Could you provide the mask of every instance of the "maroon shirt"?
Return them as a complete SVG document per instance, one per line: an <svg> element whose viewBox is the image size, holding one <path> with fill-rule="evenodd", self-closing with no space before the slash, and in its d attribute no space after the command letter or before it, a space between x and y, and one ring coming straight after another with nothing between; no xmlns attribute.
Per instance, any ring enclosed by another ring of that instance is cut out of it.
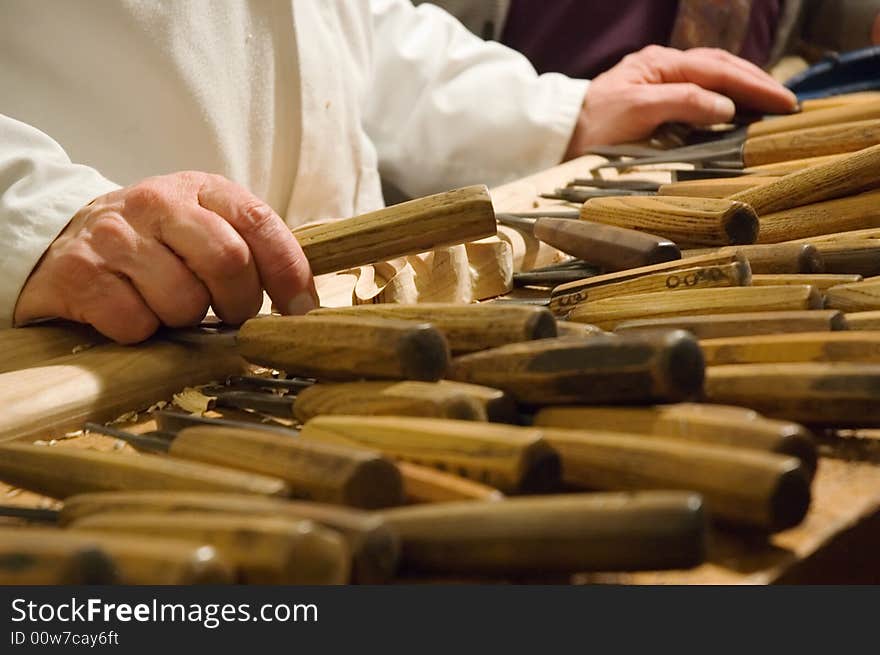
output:
<svg viewBox="0 0 880 655"><path fill-rule="evenodd" d="M503 43L525 54L539 72L560 72L575 78L591 78L615 65L623 56L650 44L668 44L678 8L678 0L619 0L589 2L585 0L512 0L501 39ZM739 55L761 66L766 64L773 44L783 0L754 0L745 41Z"/></svg>

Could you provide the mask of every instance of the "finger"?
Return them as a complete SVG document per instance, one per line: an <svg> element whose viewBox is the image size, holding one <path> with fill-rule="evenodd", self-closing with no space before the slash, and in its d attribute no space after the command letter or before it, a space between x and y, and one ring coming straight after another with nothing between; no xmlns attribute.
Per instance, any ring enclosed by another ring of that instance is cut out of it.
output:
<svg viewBox="0 0 880 655"><path fill-rule="evenodd" d="M717 60L740 71L744 75L751 76L756 82L765 86L770 91L781 95L789 105L786 111L791 112L798 110L798 103L797 96L789 89L781 84L768 73L758 66L747 60L720 49L707 48L686 51L685 55L703 56Z"/></svg>
<svg viewBox="0 0 880 655"><path fill-rule="evenodd" d="M642 116L649 116L655 127L664 122L674 121L702 125L708 125L730 121L735 111L735 105L729 98L691 83L648 85L642 91L643 97L637 104L642 110Z"/></svg>
<svg viewBox="0 0 880 655"><path fill-rule="evenodd" d="M201 206L221 216L238 232L250 248L263 286L282 313L301 313L317 306L317 299L313 294L312 274L309 265L301 248L285 223L269 206L242 187L219 176L210 176L199 191L198 198Z"/></svg>
<svg viewBox="0 0 880 655"><path fill-rule="evenodd" d="M83 293L68 317L78 321L90 324L104 335L121 344L132 344L140 342L151 336L160 326L159 318L154 314L137 291L127 279L109 272L104 272L95 276L88 285L82 286Z"/></svg>
<svg viewBox="0 0 880 655"><path fill-rule="evenodd" d="M262 287L252 252L240 234L227 222L214 212L199 206L192 206L161 222L159 238L207 288L214 311L225 323L238 324L257 314L262 304Z"/></svg>

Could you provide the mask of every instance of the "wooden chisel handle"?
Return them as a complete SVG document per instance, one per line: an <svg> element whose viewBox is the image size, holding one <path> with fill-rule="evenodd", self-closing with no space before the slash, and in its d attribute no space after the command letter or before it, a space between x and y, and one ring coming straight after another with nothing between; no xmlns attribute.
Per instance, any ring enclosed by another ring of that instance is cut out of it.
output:
<svg viewBox="0 0 880 655"><path fill-rule="evenodd" d="M539 307L493 304L489 303L470 304L464 303L428 303L406 304L380 303L334 308L322 308L309 312L308 316L339 316L356 320L362 318L376 318L430 323L444 335L453 353L467 353L516 342L555 337L556 333L555 319L547 309Z"/></svg>
<svg viewBox="0 0 880 655"><path fill-rule="evenodd" d="M372 584L387 582L396 571L400 547L398 534L377 514L329 504L287 500L243 494L184 492L141 491L137 492L109 492L77 495L66 499L59 515L59 524L65 526L85 517L97 514L114 513L120 514L159 513L171 514L191 512L248 515L299 520L307 519L332 529L345 537L352 554L354 580L359 583Z"/></svg>
<svg viewBox="0 0 880 655"><path fill-rule="evenodd" d="M880 427L880 403L876 402L880 386L880 365L868 363L774 363L732 365L707 367L706 398L712 402L748 406L770 417L795 421L806 424L836 427Z"/></svg>
<svg viewBox="0 0 880 655"><path fill-rule="evenodd" d="M133 514L111 513L93 514L74 521L71 525L71 529L115 534L151 536L157 534L211 545L238 569L239 581L246 584L342 584L348 581L350 574L350 554L343 538L338 533L307 520L293 520L259 516L213 513L182 512L174 514L156 513L141 513Z"/></svg>
<svg viewBox="0 0 880 655"><path fill-rule="evenodd" d="M531 405L585 403L641 403L659 400L684 400L699 394L702 383L703 362L699 347L690 335L682 331L670 330L624 338L613 335L595 337L588 340L566 338L523 344L517 344L454 359L450 376L457 380L491 386L504 389L520 402Z"/></svg>
<svg viewBox="0 0 880 655"><path fill-rule="evenodd" d="M405 495L408 503L425 503L448 502L464 500L485 501L495 501L502 500L505 496L499 490L484 484L432 468L402 461L398 463L403 478Z"/></svg>
<svg viewBox="0 0 880 655"><path fill-rule="evenodd" d="M790 115L771 118L756 122L748 126L747 133L749 138L825 126L836 126L846 123L876 119L880 119L880 98L853 102L845 102L839 99L840 105L824 108L819 108ZM807 103L806 107L817 107Z"/></svg>
<svg viewBox="0 0 880 655"><path fill-rule="evenodd" d="M314 443L267 431L231 427L195 426L182 429L171 442L169 453L176 457L236 468L284 480L290 487L292 497L303 499L371 509L403 504L403 488L400 473L394 464L375 450L330 444Z"/></svg>
<svg viewBox="0 0 880 655"><path fill-rule="evenodd" d="M211 547L202 543L164 538L92 533L44 528L0 528L0 580L5 584L99 584L156 585L229 584L235 581L233 567Z"/></svg>
<svg viewBox="0 0 880 655"><path fill-rule="evenodd" d="M497 503L462 502L412 506L383 511L381 516L401 534L403 570L411 574L464 573L502 576L590 571L649 570L693 567L704 559L706 521L700 497L695 494L668 492L630 494L572 494L508 499Z"/></svg>
<svg viewBox="0 0 880 655"><path fill-rule="evenodd" d="M774 335L750 336L703 340L700 344L708 365L814 362L845 362L880 363L880 332L862 331L840 331Z"/></svg>
<svg viewBox="0 0 880 655"><path fill-rule="evenodd" d="M662 185L658 191L658 195L665 196L680 196L703 198L713 198L722 199L741 191L757 187L775 180L775 176L771 177L752 175L743 175L738 177L680 181Z"/></svg>
<svg viewBox="0 0 880 655"><path fill-rule="evenodd" d="M397 459L440 469L496 488L505 493L554 491L558 488L560 471L558 457L542 440L539 432L511 426L448 420L400 417L320 416L308 421L300 432L303 439L373 448Z"/></svg>
<svg viewBox="0 0 880 655"><path fill-rule="evenodd" d="M820 98L803 100L800 104L802 112L808 112L850 105L855 103L880 101L880 92L876 91L858 92L846 93Z"/></svg>
<svg viewBox="0 0 880 655"><path fill-rule="evenodd" d="M822 163L784 176L772 183L732 195L729 199L747 203L760 215L844 196L874 188L880 178L880 145L874 145L826 163Z"/></svg>
<svg viewBox="0 0 880 655"><path fill-rule="evenodd" d="M855 239L851 240L843 238L836 240L818 242L813 244L825 262L826 271L830 273L847 274L857 274L869 278L880 275L880 239Z"/></svg>
<svg viewBox="0 0 880 655"><path fill-rule="evenodd" d="M319 275L480 239L496 233L495 216L491 199L485 186L477 185L454 190L417 199L347 219L300 229L294 232L310 264L313 274Z"/></svg>
<svg viewBox="0 0 880 655"><path fill-rule="evenodd" d="M187 462L161 456L131 455L70 448L38 446L27 444L8 443L0 446L0 481L51 497L62 499L72 495L86 492L141 489L233 492L280 496L287 496L290 492L289 485L280 479L202 463Z"/></svg>
<svg viewBox="0 0 880 655"><path fill-rule="evenodd" d="M759 243L774 243L823 235L832 232L843 232L875 227L880 227L880 189L846 197L820 202L762 215L760 221Z"/></svg>
<svg viewBox="0 0 880 655"><path fill-rule="evenodd" d="M316 316L263 316L246 322L238 332L237 341L241 355L254 364L281 369L292 375L339 380L365 378L433 381L443 376L449 365L449 347L443 335L430 324L368 317Z"/></svg>
<svg viewBox="0 0 880 655"><path fill-rule="evenodd" d="M702 494L711 514L724 521L770 532L782 530L795 526L804 518L810 502L810 481L798 459L755 450L694 444L672 439L648 439L623 433L543 428L545 438L560 454L563 461L563 477L566 484L581 488L602 490L671 489L688 490Z"/></svg>
<svg viewBox="0 0 880 655"><path fill-rule="evenodd" d="M772 176L777 177L786 175L795 172L820 164L824 164L841 160L848 156L848 153L829 155L784 161L764 165L744 168L743 172L748 175Z"/></svg>
<svg viewBox="0 0 880 655"><path fill-rule="evenodd" d="M796 423L768 419L747 408L706 404L681 403L648 407L596 407L578 406L542 408L534 417L534 425L543 427L620 432L654 437L669 438L710 445L746 448L797 457L811 477L815 471L817 463L816 447L813 436L806 428Z"/></svg>
<svg viewBox="0 0 880 655"><path fill-rule="evenodd" d="M822 273L825 269L825 262L820 252L814 245L807 243L787 244L789 243L731 246L715 249L702 249L685 251L688 256L706 255L711 253L732 255L737 254L747 258L752 274L807 273Z"/></svg>
<svg viewBox="0 0 880 655"><path fill-rule="evenodd" d="M880 143L880 120L868 120L770 135L747 139L743 146L742 156L744 165L750 167L790 160L834 154L854 152Z"/></svg>
<svg viewBox="0 0 880 655"><path fill-rule="evenodd" d="M670 239L680 246L687 244L713 246L754 243L758 235L758 219L752 208L743 203L721 199L697 198L670 196L649 197L617 197L593 199L585 202L581 210L581 219L651 233Z"/></svg>
<svg viewBox="0 0 880 655"><path fill-rule="evenodd" d="M833 310L794 310L719 314L690 315L622 321L615 326L615 332L625 334L631 331L662 328L687 330L700 339L720 338L747 335L776 334L819 331L832 331L848 329L846 320L841 312Z"/></svg>

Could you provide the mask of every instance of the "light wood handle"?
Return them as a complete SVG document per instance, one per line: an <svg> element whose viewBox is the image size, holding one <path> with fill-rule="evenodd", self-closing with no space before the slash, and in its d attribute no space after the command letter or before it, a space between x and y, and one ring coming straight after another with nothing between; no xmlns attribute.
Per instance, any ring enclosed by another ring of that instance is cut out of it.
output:
<svg viewBox="0 0 880 655"><path fill-rule="evenodd" d="M696 180L690 180L661 185L657 195L666 196L679 196L723 199L734 193L760 186L776 180L776 176L770 177L754 175L746 175L732 178L715 178Z"/></svg>
<svg viewBox="0 0 880 655"><path fill-rule="evenodd" d="M175 539L94 533L43 528L0 528L0 579L4 584L98 584L155 585L228 584L235 582L235 570L212 546Z"/></svg>
<svg viewBox="0 0 880 655"><path fill-rule="evenodd" d="M746 203L752 207L759 215L763 215L808 204L841 197L876 187L880 178L880 145L875 145L826 163L822 163L784 176L775 182L732 195L730 199Z"/></svg>
<svg viewBox="0 0 880 655"><path fill-rule="evenodd" d="M65 323L61 325L45 326L37 325L0 330L0 373L42 365L50 360L74 354L74 351L83 351L96 345L106 344L108 340L90 327L74 323Z"/></svg>
<svg viewBox="0 0 880 655"><path fill-rule="evenodd" d="M835 154L854 152L880 143L880 120L868 120L802 130L747 139L743 146L743 161L745 166L749 167L796 159Z"/></svg>
<svg viewBox="0 0 880 655"><path fill-rule="evenodd" d="M427 322L442 332L448 343L452 353L458 354L476 351L516 342L556 337L556 321L547 309L533 306L522 306L485 303L476 304L432 303L404 304L381 303L337 308L324 308L312 311L307 316L340 316L357 320L362 317Z"/></svg>
<svg viewBox="0 0 880 655"><path fill-rule="evenodd" d="M503 423L518 424L520 420L518 409L514 400L502 390L491 387L449 380L440 380L437 384L452 391L466 395L482 405L489 421L496 423Z"/></svg>
<svg viewBox="0 0 880 655"><path fill-rule="evenodd" d="M0 374L0 395L3 399L4 409L0 414L0 442L15 439L55 436L80 428L85 421L103 422L114 419L126 412L145 409L157 401L166 400L186 386L203 383L243 371L244 364L236 353L223 349L208 350L166 343L147 343L136 348L114 345L103 345L78 354L54 360L48 365Z"/></svg>
<svg viewBox="0 0 880 655"><path fill-rule="evenodd" d="M606 271L615 271L644 266L680 259L681 255L676 244L666 238L635 230L583 220L579 221L567 219L538 218L534 226L534 237L560 250L594 265Z"/></svg>
<svg viewBox="0 0 880 655"><path fill-rule="evenodd" d="M838 105L819 108L817 104L807 101L806 107L811 109L797 114L766 119L752 124L746 129L749 138L825 126L836 126L846 123L876 119L880 119L880 101L852 101L846 102L838 99Z"/></svg>
<svg viewBox="0 0 880 655"><path fill-rule="evenodd" d="M880 310L874 310L872 311L867 311L847 313L845 317L850 330L880 330Z"/></svg>
<svg viewBox="0 0 880 655"><path fill-rule="evenodd" d="M0 446L0 481L51 497L64 499L69 496L86 492L141 489L233 492L280 496L290 495L290 488L280 479L207 464L182 461L166 457L102 452L91 450L8 443Z"/></svg>
<svg viewBox="0 0 880 655"><path fill-rule="evenodd" d="M427 324L378 318L327 316L265 316L247 321L239 331L237 339L240 354L253 363L285 370L292 375L330 379L356 379L360 378L434 380L443 376L449 365L449 349L446 340L438 330Z"/></svg>
<svg viewBox="0 0 880 655"><path fill-rule="evenodd" d="M535 431L509 426L440 419L426 419L402 417L371 417L319 416L306 423L299 438L323 442L365 446L379 450L395 458L437 468L495 487L505 493L556 490L560 475L558 458Z"/></svg>
<svg viewBox="0 0 880 655"><path fill-rule="evenodd" d="M211 545L225 558L238 568L240 581L247 584L344 584L350 578L350 555L344 538L336 532L307 520L294 520L260 516L190 512L180 512L175 514L159 513L106 513L90 515L74 521L70 526L74 529L130 535L151 535L160 534Z"/></svg>
<svg viewBox="0 0 880 655"><path fill-rule="evenodd" d="M842 312L834 310L794 310L792 311L777 311L675 316L671 317L622 321L615 326L615 332L625 334L632 331L676 328L689 331L700 339L719 338L746 335L776 334L820 331L843 330L848 328Z"/></svg>
<svg viewBox="0 0 880 655"><path fill-rule="evenodd" d="M497 489L484 484L432 468L402 461L398 463L404 482L405 495L409 503L440 503L465 500L490 502L504 499L504 495Z"/></svg>
<svg viewBox="0 0 880 655"><path fill-rule="evenodd" d="M777 177L786 175L795 172L820 164L824 164L844 159L849 155L845 153L815 157L811 157L778 162L759 166L747 167L743 169L745 173L749 175L772 176Z"/></svg>
<svg viewBox="0 0 880 655"><path fill-rule="evenodd" d="M194 426L181 430L171 443L169 454L182 458L235 468L278 478L288 483L293 498L371 509L403 504L403 488L400 473L393 463L374 450L329 444L307 442L288 435L275 434L270 431L218 426Z"/></svg>
<svg viewBox="0 0 880 655"><path fill-rule="evenodd" d="M581 210L581 218L585 220L648 232L671 240L679 245L718 245L754 243L758 235L758 224L757 217L750 207L742 203L726 200L669 196L635 196L625 197L596 198L585 202Z"/></svg>
<svg viewBox="0 0 880 655"><path fill-rule="evenodd" d="M836 309L846 312L852 312L871 311L880 309L880 278L871 278L859 282L838 286L828 290L826 294L826 305L830 308Z"/></svg>
<svg viewBox="0 0 880 655"><path fill-rule="evenodd" d="M532 405L553 404L623 402L640 403L656 400L685 400L701 392L703 361L698 347L691 336L681 331L672 330L623 338L615 335L599 336L588 340L574 339L545 340L528 344L517 344L454 359L450 375L453 379L501 388L520 402Z"/></svg>
<svg viewBox="0 0 880 655"><path fill-rule="evenodd" d="M776 243L826 234L830 232L841 232L880 227L880 189L851 196L820 202L762 215L760 221L759 243Z"/></svg>
<svg viewBox="0 0 880 655"><path fill-rule="evenodd" d="M68 525L87 516L106 513L128 514L149 513L175 514L180 512L227 513L298 520L307 519L332 529L345 537L352 552L354 581L365 584L387 583L396 570L400 547L398 535L379 515L336 505L273 498L241 494L185 492L140 491L84 494L67 498L59 514L59 524Z"/></svg>
<svg viewBox="0 0 880 655"><path fill-rule="evenodd" d="M813 244L822 257L825 264L826 271L830 273L847 274L857 274L868 278L880 275L880 239L840 239L827 242L817 242Z"/></svg>
<svg viewBox="0 0 880 655"><path fill-rule="evenodd" d="M756 363L833 362L880 362L880 332L860 331L839 331L775 335L750 336L703 340L700 344L708 365L747 364Z"/></svg>
<svg viewBox="0 0 880 655"><path fill-rule="evenodd" d="M567 321L557 321L558 337L565 337L584 338L588 339L595 336L608 334L605 331L598 327L583 323L574 323Z"/></svg>
<svg viewBox="0 0 880 655"><path fill-rule="evenodd" d="M766 274L752 276L752 286L796 285L807 284L817 289L820 293L824 293L831 288L843 284L847 284L861 281L863 276L857 275L831 274Z"/></svg>
<svg viewBox="0 0 880 655"><path fill-rule="evenodd" d="M810 99L801 101L801 110L805 112L814 111L835 107L846 106L855 103L880 101L880 92L874 91L865 91L840 94L824 98Z"/></svg>
<svg viewBox="0 0 880 655"><path fill-rule="evenodd" d="M302 423L316 416L325 414L360 415L396 415L483 421L489 420L484 405L468 395L438 383L409 381L373 382L366 381L346 383L319 383L298 392L294 405L294 413L297 420Z"/></svg>
<svg viewBox="0 0 880 655"><path fill-rule="evenodd" d="M612 298L582 303L575 307L569 315L569 320L586 322L610 330L623 321L645 318L768 311L818 309L822 308L822 297L815 288L807 285L790 285L788 286L736 287L688 290L677 293L650 293Z"/></svg>
<svg viewBox="0 0 880 655"><path fill-rule="evenodd" d="M707 367L706 398L712 402L748 406L770 417L810 424L838 427L880 427L880 405L877 401L877 390L880 386L880 365L847 363L775 363L771 364L747 364Z"/></svg>
<svg viewBox="0 0 880 655"><path fill-rule="evenodd" d="M495 216L491 199L485 186L477 185L454 190L417 199L351 218L298 230L294 233L309 261L313 274L319 275L480 239L496 233Z"/></svg>
<svg viewBox="0 0 880 655"><path fill-rule="evenodd" d="M622 433L544 428L545 439L562 455L564 482L575 487L604 490L681 489L700 493L704 498L711 515L724 521L771 532L787 529L801 523L810 504L810 482L798 459L755 450L694 444L663 438L647 439Z"/></svg>
<svg viewBox="0 0 880 655"><path fill-rule="evenodd" d="M628 494L573 494L510 499L496 503L461 502L414 506L386 510L382 515L401 535L403 543L402 557L404 570L411 574L446 573L471 573L501 576L592 571L649 570L692 567L701 562L704 556L706 522L699 495L671 492Z"/></svg>
<svg viewBox="0 0 880 655"><path fill-rule="evenodd" d="M592 290L600 286L628 281L647 275L665 273L691 268L728 265L740 261L736 254L720 254L713 249L706 254L639 268L596 276L558 285L552 290L549 306L552 312L558 316L564 316L570 311L571 307L585 300Z"/></svg>
<svg viewBox="0 0 880 655"><path fill-rule="evenodd" d="M534 424L538 426L582 430L588 429L641 435L645 437L659 437L709 445L744 448L797 457L811 477L815 471L818 459L813 434L797 423L768 419L747 408L706 404L682 403L648 407L596 407L576 406L543 408L534 416Z"/></svg>
<svg viewBox="0 0 880 655"><path fill-rule="evenodd" d="M721 255L741 255L748 260L752 274L813 273L821 273L825 271L825 263L817 248L807 242L798 244L768 244L737 246L732 246L716 249L689 250L685 252L690 256L706 255L713 253Z"/></svg>

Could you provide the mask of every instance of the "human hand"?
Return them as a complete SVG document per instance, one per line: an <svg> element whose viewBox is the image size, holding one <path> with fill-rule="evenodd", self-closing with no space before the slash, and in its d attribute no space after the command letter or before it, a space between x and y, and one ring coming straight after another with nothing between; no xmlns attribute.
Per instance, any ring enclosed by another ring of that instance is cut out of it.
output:
<svg viewBox="0 0 880 655"><path fill-rule="evenodd" d="M871 39L873 46L880 46L880 12L878 12L872 26Z"/></svg>
<svg viewBox="0 0 880 655"><path fill-rule="evenodd" d="M699 48L684 51L653 45L627 56L616 66L595 78L590 84L579 119L568 148L566 159L580 155L588 146L636 141L647 137L663 122L676 121L705 125L729 121L734 116L736 104L769 113L790 113L796 109L797 101L795 96L758 67L723 50Z"/></svg>
<svg viewBox="0 0 880 655"><path fill-rule="evenodd" d="M79 210L36 266L19 296L14 315L15 325L45 317L59 317L93 325L100 332L120 343L135 343L150 337L161 324L176 327L199 324L210 305L223 321L238 324L260 311L264 288L283 313L304 313L318 305L311 269L299 245L281 218L265 203L240 186L220 176L197 172L181 172L157 177L105 194Z"/></svg>

